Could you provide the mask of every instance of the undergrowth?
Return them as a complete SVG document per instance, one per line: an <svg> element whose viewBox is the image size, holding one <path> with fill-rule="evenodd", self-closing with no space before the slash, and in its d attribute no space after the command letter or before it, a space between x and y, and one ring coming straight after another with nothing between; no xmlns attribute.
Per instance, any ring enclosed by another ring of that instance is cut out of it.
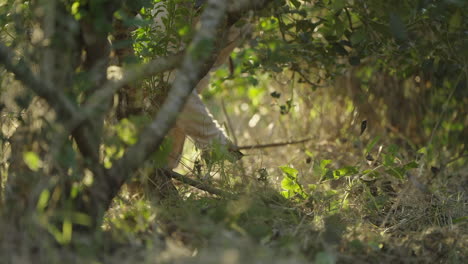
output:
<svg viewBox="0 0 468 264"><path fill-rule="evenodd" d="M0 225L1 242L0 247L1 263L245 263L464 263L468 257L467 180L468 169L462 158L444 167L437 167L427 148L414 149L389 135L377 135L353 119L353 114L346 105L336 106L324 103L319 109L312 108L316 118L304 119L299 107L288 115L261 110L270 107L267 103L258 105L257 113L268 112L255 125L247 120L240 101L237 110L228 111L242 124L249 124L229 132L240 144L267 143L264 139L284 139L291 135L298 137L312 136L310 141L296 145L287 145L274 149L253 149L245 151L243 159L233 164L222 160L208 161L196 152L190 152L178 171L229 193L231 197L220 197L180 183L176 185L180 195L161 201L152 196L150 185L145 190L132 190L130 184L122 190L107 213L101 232L92 237L81 237L78 230L74 231L72 243L62 246L46 231L38 233L41 228L40 214L24 216L23 230L10 230L7 216L4 224ZM323 93L318 100L326 101L327 95ZM281 126L286 123L298 125Z"/></svg>

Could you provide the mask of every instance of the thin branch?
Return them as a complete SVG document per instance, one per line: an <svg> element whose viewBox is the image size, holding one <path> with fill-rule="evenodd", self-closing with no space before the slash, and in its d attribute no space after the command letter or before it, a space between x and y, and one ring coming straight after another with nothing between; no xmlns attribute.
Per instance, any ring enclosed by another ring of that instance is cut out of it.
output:
<svg viewBox="0 0 468 264"><path fill-rule="evenodd" d="M64 93L60 89L56 89L56 87L51 87L46 83L38 79L33 73L27 64L20 58L17 63L13 57L14 51L7 47L2 43L0 43L0 64L4 65L7 71L9 71L14 74L16 79L23 83L26 87L34 92L45 100L54 110L59 120L76 119L79 114L78 106L68 99ZM89 157L91 162L91 170L97 175L104 175L104 168L98 163L99 157L95 155ZM89 133L83 133L83 144L78 145L84 154L83 149L91 149L93 146ZM96 177L97 179L101 179L103 177ZM104 184L100 184L99 186L104 186Z"/></svg>
<svg viewBox="0 0 468 264"><path fill-rule="evenodd" d="M163 170L166 175L183 183L212 194L226 198L233 197L233 194L214 187L208 185L204 183L190 178L173 171L167 170Z"/></svg>
<svg viewBox="0 0 468 264"><path fill-rule="evenodd" d="M439 128L446 113L448 108L447 106L455 93L458 87L458 83L462 80L463 75L461 72L457 79L455 87L453 88L448 97L445 101L442 107L442 110L438 119L431 132L431 134L426 146L427 147L431 146L432 143L437 131ZM421 161L418 170L418 179L422 176L426 162L426 157L424 157ZM468 83L468 78L466 79L467 83Z"/></svg>
<svg viewBox="0 0 468 264"><path fill-rule="evenodd" d="M66 128L69 132L73 130L85 121L93 117L98 112L102 112L107 110L107 103L118 90L128 84L142 79L143 78L174 69L179 65L183 55L180 53L175 55L158 58L144 65L136 66L125 71L122 79L117 81L111 80L107 81L101 89L99 89L93 94L89 98L84 106L82 106L82 110L79 115L76 115L74 119L67 123Z"/></svg>
<svg viewBox="0 0 468 264"><path fill-rule="evenodd" d="M324 86L322 85L320 85L309 80L305 75L300 69L294 68L293 71L298 73L302 78L306 82L312 86L314 87L312 88L319 88Z"/></svg>
<svg viewBox="0 0 468 264"><path fill-rule="evenodd" d="M450 164L459 160L460 159L467 158L468 156L468 154L459 154L458 156L451 159L447 161L444 165L444 167L445 167Z"/></svg>
<svg viewBox="0 0 468 264"><path fill-rule="evenodd" d="M233 125L232 124L230 116L228 115L224 100L222 100L221 103L223 112L226 118L228 127L231 135L233 139L235 145L237 146L238 142L237 138L235 134Z"/></svg>
<svg viewBox="0 0 468 264"><path fill-rule="evenodd" d="M45 82L37 78L31 70L29 66L25 63L23 58L21 58L16 62L14 56L13 58L14 51L6 46L2 43L0 43L0 64L4 65L7 71L9 71L14 74L16 79L23 83L25 87L31 90L44 99L54 110L59 120L79 119L81 116L78 106L68 99L66 95L57 87L51 87ZM92 171L99 176L104 171L98 163L99 159L97 153L93 153L86 151L94 148L89 131L82 131L82 137L83 139L78 146L81 152L85 154L92 153L86 156L90 158ZM63 139L59 139L60 144L65 138L71 130L67 130Z"/></svg>
<svg viewBox="0 0 468 264"><path fill-rule="evenodd" d="M234 145L237 147L238 143L238 139L235 133L234 127L231 120L230 116L228 114L224 100L221 101L222 105L222 109L226 118L231 137L233 138ZM242 175L243 179L247 179L247 175L245 169L243 160L239 158L246 156L237 149L235 151L234 149L232 154L239 157L238 163L241 175Z"/></svg>
<svg viewBox="0 0 468 264"><path fill-rule="evenodd" d="M13 57L14 51L0 42L0 63L4 66L6 70L14 74L16 79L23 83L26 87L34 92L39 96L46 100L47 103L53 108L60 119L65 119L74 118L78 111L77 107L73 102L68 99L64 93L57 89L54 89L44 82L40 80L34 75L29 66L25 63L23 58L16 59Z"/></svg>
<svg viewBox="0 0 468 264"><path fill-rule="evenodd" d="M278 147L282 146L289 145L297 144L306 142L311 140L311 138L302 139L302 140L283 142L275 143L263 144L251 145L241 146L237 147L238 150L253 149L258 149L274 147Z"/></svg>
<svg viewBox="0 0 468 264"><path fill-rule="evenodd" d="M276 15L277 20L278 18L280 32L283 40L284 42L289 43L286 39L284 31L284 25L285 25L280 15Z"/></svg>

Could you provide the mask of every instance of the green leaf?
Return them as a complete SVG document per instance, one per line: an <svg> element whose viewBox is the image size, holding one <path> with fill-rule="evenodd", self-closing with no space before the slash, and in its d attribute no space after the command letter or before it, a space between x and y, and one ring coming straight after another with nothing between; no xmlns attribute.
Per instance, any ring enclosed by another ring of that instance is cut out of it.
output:
<svg viewBox="0 0 468 264"><path fill-rule="evenodd" d="M74 2L71 7L71 12L73 16L74 14L74 16L78 14L80 5L80 2L78 1L76 2Z"/></svg>
<svg viewBox="0 0 468 264"><path fill-rule="evenodd" d="M404 165L403 168L406 170L418 168L418 166L419 166L417 162L413 161L411 162L410 162Z"/></svg>
<svg viewBox="0 0 468 264"><path fill-rule="evenodd" d="M324 177L327 171L326 167L330 162L331 164L331 160L323 160L318 164L319 163L315 163L313 168L314 174L314 175L318 176L322 178Z"/></svg>
<svg viewBox="0 0 468 264"><path fill-rule="evenodd" d="M85 226L90 226L92 223L91 217L88 215L83 213L77 212L73 212L71 215L71 220L73 223Z"/></svg>
<svg viewBox="0 0 468 264"><path fill-rule="evenodd" d="M190 28L187 26L186 26L182 27L182 28L178 30L178 35L181 36L185 36L190 32Z"/></svg>
<svg viewBox="0 0 468 264"><path fill-rule="evenodd" d="M71 241L72 237L72 234L73 226L70 220L66 219L64 221L62 225L62 242L63 244L67 244Z"/></svg>
<svg viewBox="0 0 468 264"><path fill-rule="evenodd" d="M325 173L322 177L322 180L335 179L333 171L327 169Z"/></svg>
<svg viewBox="0 0 468 264"><path fill-rule="evenodd" d="M322 170L326 169L326 166L330 164L332 161L330 160L322 160L320 163L320 167Z"/></svg>
<svg viewBox="0 0 468 264"><path fill-rule="evenodd" d="M297 189L298 187L296 182L288 177L284 177L282 181L281 182L281 187L285 190L289 191L293 191Z"/></svg>
<svg viewBox="0 0 468 264"><path fill-rule="evenodd" d="M418 166L417 162L416 162L412 161L414 162L410 162L402 166L396 167L392 167L385 171L389 174L395 177L400 179L404 179L405 175L406 172L411 169L418 168Z"/></svg>
<svg viewBox="0 0 468 264"><path fill-rule="evenodd" d="M290 191L282 191L281 194L282 196L288 199L291 198L293 193Z"/></svg>
<svg viewBox="0 0 468 264"><path fill-rule="evenodd" d="M342 178L340 177L350 176L358 173L359 172L357 168L353 166L347 166L340 169L334 171L333 174L334 178L337 179Z"/></svg>
<svg viewBox="0 0 468 264"><path fill-rule="evenodd" d="M137 141L137 129L136 127L130 120L126 119L122 119L118 125L116 127L116 131L119 138L125 143L129 145L134 145Z"/></svg>
<svg viewBox="0 0 468 264"><path fill-rule="evenodd" d="M428 153L428 148L427 147L423 147L417 151L418 154L427 155Z"/></svg>
<svg viewBox="0 0 468 264"><path fill-rule="evenodd" d="M386 154L383 154L384 164L384 166L388 167L393 166L395 165L395 161L396 155L398 151L398 146L394 144L393 144L388 147L387 152Z"/></svg>
<svg viewBox="0 0 468 264"><path fill-rule="evenodd" d="M41 212L45 209L48 203L50 196L50 191L47 189L46 189L42 191L39 197L37 205L37 210Z"/></svg>
<svg viewBox="0 0 468 264"><path fill-rule="evenodd" d="M464 217L460 217L453 219L453 223L455 224L460 223L464 223L462 222L468 223L468 216L462 216Z"/></svg>
<svg viewBox="0 0 468 264"><path fill-rule="evenodd" d="M366 149L365 153L369 153L373 148L380 138L380 136L375 137L366 147Z"/></svg>
<svg viewBox="0 0 468 264"><path fill-rule="evenodd" d="M292 179L297 179L298 171L295 169L291 167L287 166L280 166L279 168L287 175Z"/></svg>
<svg viewBox="0 0 468 264"><path fill-rule="evenodd" d="M363 175L360 178L361 180L366 181L372 181L378 178L379 178L380 174L379 172L375 171L369 169L362 172Z"/></svg>
<svg viewBox="0 0 468 264"><path fill-rule="evenodd" d="M26 152L24 153L23 154L23 159L25 163L28 167L30 169L33 171L38 171L42 166L42 162L38 155L36 153L32 152Z"/></svg>

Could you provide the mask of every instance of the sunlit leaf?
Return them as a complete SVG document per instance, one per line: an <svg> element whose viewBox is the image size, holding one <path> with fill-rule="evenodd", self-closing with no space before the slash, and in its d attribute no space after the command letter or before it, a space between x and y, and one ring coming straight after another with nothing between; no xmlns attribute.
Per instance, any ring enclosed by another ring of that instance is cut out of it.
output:
<svg viewBox="0 0 468 264"><path fill-rule="evenodd" d="M46 189L42 191L39 197L37 205L37 210L41 212L42 211L45 209L48 203L50 196L50 191L47 189Z"/></svg>
<svg viewBox="0 0 468 264"><path fill-rule="evenodd" d="M292 192L290 191L281 191L281 195L286 198L288 199L291 198L292 194Z"/></svg>
<svg viewBox="0 0 468 264"><path fill-rule="evenodd" d="M296 182L288 177L284 177L282 181L281 182L281 186L284 190L293 191L297 189L297 185Z"/></svg>
<svg viewBox="0 0 468 264"><path fill-rule="evenodd" d="M343 177L354 175L358 173L359 172L357 168L353 166L347 166L340 169L333 171L333 175L335 179L337 179Z"/></svg>
<svg viewBox="0 0 468 264"><path fill-rule="evenodd" d="M138 132L136 127L130 120L126 119L122 119L118 125L116 127L117 134L122 141L127 144L132 145L136 143L137 139L137 132Z"/></svg>
<svg viewBox="0 0 468 264"><path fill-rule="evenodd" d="M80 3L81 2L77 1L73 3L71 7L71 11L72 15L77 15L79 11Z"/></svg>
<svg viewBox="0 0 468 264"><path fill-rule="evenodd" d="M297 178L298 172L297 170L289 166L280 166L279 168L286 174L290 177L290 178L295 179Z"/></svg>
<svg viewBox="0 0 468 264"><path fill-rule="evenodd" d="M66 220L63 222L62 229L62 244L67 244L71 241L72 237L72 234L73 226L70 220Z"/></svg>
<svg viewBox="0 0 468 264"><path fill-rule="evenodd" d="M320 167L323 169L325 169L327 166L328 165L333 161L329 160L325 160L327 159L323 160L320 162Z"/></svg>
<svg viewBox="0 0 468 264"><path fill-rule="evenodd" d="M30 169L33 171L38 171L42 166L42 162L38 155L34 152L30 152L32 151L23 153L23 159L25 163L28 167Z"/></svg>

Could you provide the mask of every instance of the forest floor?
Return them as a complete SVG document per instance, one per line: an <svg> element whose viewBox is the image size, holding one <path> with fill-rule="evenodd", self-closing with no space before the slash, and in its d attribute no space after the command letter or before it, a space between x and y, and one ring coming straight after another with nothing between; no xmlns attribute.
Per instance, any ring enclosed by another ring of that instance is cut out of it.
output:
<svg viewBox="0 0 468 264"><path fill-rule="evenodd" d="M186 157L179 168L179 172L232 194L228 197L220 197L177 182L180 196L160 202L152 198L151 191L134 191L125 187L107 214L102 232L93 237L81 237L74 231L71 244L57 248L57 241L49 241L50 234L60 234L59 230L37 232L34 226L41 225L40 219L25 219L28 227L23 230L11 230L6 223L0 226L0 263L261 263L465 263L468 259L468 168L462 159L437 167L419 151L415 152L400 141L385 135L377 137L367 131L360 135L360 122L349 122L350 113L339 122L339 110L332 114L323 109L318 112L328 117L316 117L306 124L301 113L288 117L276 116L260 109L260 118L254 118L250 115L234 111L234 118L240 124L248 124L233 129L239 145L280 142L284 139L311 137L310 141L273 148L244 150L245 157L234 164L227 162L206 163L189 143L186 147ZM331 121L352 124L344 127Z"/></svg>
<svg viewBox="0 0 468 264"><path fill-rule="evenodd" d="M392 176L381 174L373 178L361 168L350 176L328 179L326 175L338 171L328 168L337 164L309 159L306 154L301 167L294 168L285 166L280 169L255 169L244 167L252 159L259 160L257 155L245 156L242 164L218 166L213 165L209 174L204 163L201 167L202 176L216 175L206 181L212 185L235 194L234 198L216 196L179 183L180 198L166 200L161 204L141 192L134 193L124 190L109 211L103 228L104 232L92 239L75 237L72 244L60 249L43 239L43 234L31 234L30 230L15 231L1 230L9 239L4 240L1 249L2 255L8 254L10 263L62 263L66 261L74 263L291 263L465 263L468 258L468 234L466 185L467 171L450 172L450 168L432 177L430 181L416 178L418 168L407 170L413 179L396 179ZM297 191L294 195L287 198L280 193L291 184L283 181L288 174L297 176L297 183L304 192ZM298 146L284 146L281 152L298 157ZM307 173L322 173L321 179L306 178ZM355 168L369 166L367 160ZM263 156L264 163L269 164L269 156ZM332 146L328 146L329 151L333 152ZM17 251L15 244L22 249ZM271 156L276 161L278 156Z"/></svg>
<svg viewBox="0 0 468 264"><path fill-rule="evenodd" d="M234 199L214 196L183 185L179 185L183 199L153 207L150 202L140 198L125 197L109 212L107 227L115 238L122 239L123 246L104 262L120 259L129 254L127 246L136 243L135 248L140 250L141 261L180 263L464 263L468 258L468 239L466 171L430 173L432 178L418 177L418 168L408 169L406 175L411 178L399 179L384 173L370 177L368 171L363 173L369 164L354 165L358 173L336 179L324 179L328 173L339 171L323 169L336 164L324 165L323 161L314 161L306 157L301 168L284 167L275 170L246 168L224 166L211 168L219 178L212 179L212 184L237 194ZM287 199L280 193L289 186L283 179L297 172L297 183L300 189ZM319 173L322 165L322 179L307 179L306 173ZM287 146L290 156L298 146ZM238 178L222 178L234 175L237 170ZM375 171L379 171L378 165L372 164ZM154 250L156 244L160 246L159 250Z"/></svg>

